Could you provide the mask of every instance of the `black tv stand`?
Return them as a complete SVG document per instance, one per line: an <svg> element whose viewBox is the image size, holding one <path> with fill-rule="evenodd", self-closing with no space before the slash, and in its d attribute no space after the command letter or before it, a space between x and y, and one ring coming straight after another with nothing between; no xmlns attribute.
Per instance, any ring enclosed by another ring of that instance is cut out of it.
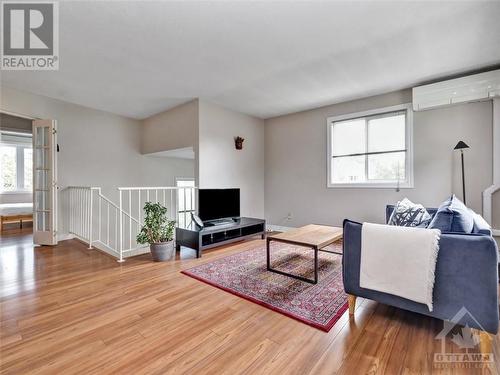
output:
<svg viewBox="0 0 500 375"><path fill-rule="evenodd" d="M253 236L260 235L263 240L265 236L265 220L253 218L241 217L226 222L222 225L216 225L200 227L194 222L184 227L176 227L176 249L179 250L181 246L189 247L197 251L197 258L201 257L203 250L242 240Z"/></svg>
<svg viewBox="0 0 500 375"><path fill-rule="evenodd" d="M239 221L241 219L239 218L226 218L224 219L219 219L206 221L203 223L205 227L211 227L225 225L232 224Z"/></svg>

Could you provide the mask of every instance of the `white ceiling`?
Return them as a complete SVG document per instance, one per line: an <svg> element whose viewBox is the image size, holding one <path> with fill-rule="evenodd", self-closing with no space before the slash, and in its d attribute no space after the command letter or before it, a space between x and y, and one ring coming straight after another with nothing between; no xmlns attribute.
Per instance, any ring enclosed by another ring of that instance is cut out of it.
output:
<svg viewBox="0 0 500 375"><path fill-rule="evenodd" d="M135 118L144 118L196 97L239 111L264 118L409 87L430 80L500 63L500 1L442 2L388 2L366 1L342 2L109 2L60 2L60 70L51 72L2 71L2 84L12 87Z"/></svg>

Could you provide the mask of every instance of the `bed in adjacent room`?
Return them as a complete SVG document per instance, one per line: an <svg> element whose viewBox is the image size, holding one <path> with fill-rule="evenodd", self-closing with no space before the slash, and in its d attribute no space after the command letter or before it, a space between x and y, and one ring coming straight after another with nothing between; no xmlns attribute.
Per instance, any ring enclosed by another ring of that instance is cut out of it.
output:
<svg viewBox="0 0 500 375"><path fill-rule="evenodd" d="M21 229L22 227L23 221L33 221L33 203L10 203L8 204L0 204L0 231L4 229L4 224L7 223L19 222Z"/></svg>

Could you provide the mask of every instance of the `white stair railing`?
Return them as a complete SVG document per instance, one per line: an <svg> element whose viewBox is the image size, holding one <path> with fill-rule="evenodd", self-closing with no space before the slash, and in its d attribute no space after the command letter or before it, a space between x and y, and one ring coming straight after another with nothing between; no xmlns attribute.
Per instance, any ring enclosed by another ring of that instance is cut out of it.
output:
<svg viewBox="0 0 500 375"><path fill-rule="evenodd" d="M166 207L170 220L174 220L183 224L188 224L191 219L191 212L194 212L195 200L195 187L118 187L119 195L119 203L120 211L124 213L120 217L120 221L119 225L122 241L119 251L124 255L132 254L136 255L144 245L137 244L135 236L139 231L144 218L143 207L146 202L159 203ZM180 207L178 207L177 200L179 200Z"/></svg>
<svg viewBox="0 0 500 375"><path fill-rule="evenodd" d="M68 232L79 239L88 243L90 249L92 244L92 203L91 205L93 192L98 188L82 186L72 186L65 189L68 193L68 204L67 202L68 210Z"/></svg>
<svg viewBox="0 0 500 375"><path fill-rule="evenodd" d="M71 186L67 188L69 233L88 244L90 249L94 246L116 257L120 263L128 256L137 255L148 251L147 246L136 243L136 236L139 231L144 219L143 207L146 202L159 203L166 206L171 220L175 220L183 225L191 222L191 212L194 212L196 187L118 187L119 199L118 205L102 194L100 187ZM177 203L179 199L179 208Z"/></svg>

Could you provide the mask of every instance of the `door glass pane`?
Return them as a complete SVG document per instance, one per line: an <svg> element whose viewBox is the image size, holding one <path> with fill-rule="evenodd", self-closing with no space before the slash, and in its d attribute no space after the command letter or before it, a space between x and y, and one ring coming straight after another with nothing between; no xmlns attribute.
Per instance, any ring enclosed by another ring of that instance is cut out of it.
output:
<svg viewBox="0 0 500 375"><path fill-rule="evenodd" d="M365 119L355 119L357 120L352 120L334 123L332 131L332 156L345 155L357 153L364 153L366 148Z"/></svg>
<svg viewBox="0 0 500 375"><path fill-rule="evenodd" d="M49 231L50 229L50 213L44 212L36 212L36 230L39 231Z"/></svg>
<svg viewBox="0 0 500 375"><path fill-rule="evenodd" d="M380 154L368 156L368 178L371 180L390 180L395 181L399 180L403 182L406 178L405 173L405 152L397 152L399 153Z"/></svg>
<svg viewBox="0 0 500 375"><path fill-rule="evenodd" d="M31 148L24 148L24 188L31 191L32 187L33 175L32 171L33 161L32 157L33 153Z"/></svg>
<svg viewBox="0 0 500 375"><path fill-rule="evenodd" d="M361 156L356 156L333 158L331 165L332 171L331 169L332 183L356 183L365 181L365 156L363 155Z"/></svg>
<svg viewBox="0 0 500 375"><path fill-rule="evenodd" d="M47 175L48 175L48 171L44 170L36 170L35 173L36 176L35 183L36 184L35 189L48 189L49 187Z"/></svg>
<svg viewBox="0 0 500 375"><path fill-rule="evenodd" d="M49 136L48 131L49 133L49 128L47 127L36 127L35 129L36 141L35 146L48 146L49 144Z"/></svg>
<svg viewBox="0 0 500 375"><path fill-rule="evenodd" d="M17 168L16 151L16 147L12 146L0 146L0 186L0 190L8 191L17 190L17 173L16 175Z"/></svg>
<svg viewBox="0 0 500 375"><path fill-rule="evenodd" d="M375 152L399 150L405 150L405 114L401 114L394 116L390 116L379 118L370 119L368 122L368 152Z"/></svg>
<svg viewBox="0 0 500 375"><path fill-rule="evenodd" d="M35 191L35 210L49 210L50 208L49 193L49 191Z"/></svg>
<svg viewBox="0 0 500 375"><path fill-rule="evenodd" d="M49 150L44 148L36 148L35 151L35 168L39 168L48 169L49 167Z"/></svg>

